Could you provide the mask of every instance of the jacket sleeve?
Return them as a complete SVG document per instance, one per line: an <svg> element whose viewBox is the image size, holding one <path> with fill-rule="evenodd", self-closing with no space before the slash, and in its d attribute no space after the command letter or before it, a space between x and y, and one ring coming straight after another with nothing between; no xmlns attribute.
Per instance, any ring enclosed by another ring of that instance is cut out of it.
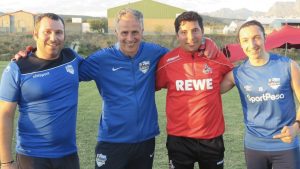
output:
<svg viewBox="0 0 300 169"><path fill-rule="evenodd" d="M96 52L96 53L93 54L87 57L86 59L82 60L81 61L79 65L79 80L82 81L88 81L95 80L97 76L97 73L100 72L100 63L97 59L97 58L100 54Z"/></svg>
<svg viewBox="0 0 300 169"><path fill-rule="evenodd" d="M159 62L157 67L156 76L156 91L160 90L162 88L166 88L167 86L167 76L165 66L165 62L163 57Z"/></svg>
<svg viewBox="0 0 300 169"><path fill-rule="evenodd" d="M234 65L227 59L223 53L224 52L219 51L217 54L218 56L216 57L216 61L220 62L223 66L222 65L220 70L222 73L224 75L229 72L234 68Z"/></svg>

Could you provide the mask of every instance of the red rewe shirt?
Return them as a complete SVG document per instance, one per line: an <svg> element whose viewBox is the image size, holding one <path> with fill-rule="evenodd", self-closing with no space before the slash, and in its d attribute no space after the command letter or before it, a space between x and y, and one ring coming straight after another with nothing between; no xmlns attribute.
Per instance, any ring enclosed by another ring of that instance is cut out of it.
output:
<svg viewBox="0 0 300 169"><path fill-rule="evenodd" d="M176 48L162 57L158 65L156 76L156 89L166 88L167 90L166 106L167 124L167 133L170 135L187 137L192 138L207 139L214 138L223 134L225 129L220 90L220 84L225 74L231 70L232 70L233 66L225 57L222 52L218 52L217 57L212 60L202 56L198 53L187 53L180 48Z"/></svg>

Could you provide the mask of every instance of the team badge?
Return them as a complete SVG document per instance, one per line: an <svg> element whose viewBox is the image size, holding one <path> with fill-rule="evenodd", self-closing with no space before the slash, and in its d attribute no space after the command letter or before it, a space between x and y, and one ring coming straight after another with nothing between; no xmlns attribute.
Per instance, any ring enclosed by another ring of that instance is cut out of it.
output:
<svg viewBox="0 0 300 169"><path fill-rule="evenodd" d="M67 72L71 73L69 74L74 74L74 69L72 65L67 65L65 68Z"/></svg>
<svg viewBox="0 0 300 169"><path fill-rule="evenodd" d="M150 61L144 61L140 63L139 64L139 70L145 74L149 69L150 65Z"/></svg>
<svg viewBox="0 0 300 169"><path fill-rule="evenodd" d="M172 160L169 160L169 169L175 169L175 167Z"/></svg>
<svg viewBox="0 0 300 169"><path fill-rule="evenodd" d="M202 72L205 74L209 74L212 73L212 68L207 65L206 63L204 66L204 68Z"/></svg>
<svg viewBox="0 0 300 169"><path fill-rule="evenodd" d="M96 163L98 167L100 167L104 165L105 165L106 159L107 161L107 156L102 154L97 154L96 159Z"/></svg>
<svg viewBox="0 0 300 169"><path fill-rule="evenodd" d="M273 89L277 89L280 85L280 78L270 78L272 79L268 79L268 85Z"/></svg>

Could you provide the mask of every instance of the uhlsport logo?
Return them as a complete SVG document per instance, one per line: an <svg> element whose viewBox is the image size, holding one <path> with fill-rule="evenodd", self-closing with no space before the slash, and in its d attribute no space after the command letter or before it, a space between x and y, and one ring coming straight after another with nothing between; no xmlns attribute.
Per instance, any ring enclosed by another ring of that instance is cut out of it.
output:
<svg viewBox="0 0 300 169"><path fill-rule="evenodd" d="M142 61L144 62L140 62L139 65L139 70L145 74L149 69L150 65L150 61Z"/></svg>
<svg viewBox="0 0 300 169"><path fill-rule="evenodd" d="M50 75L50 72L44 72L46 73L41 73L35 74L34 73L33 78L42 78Z"/></svg>
<svg viewBox="0 0 300 169"><path fill-rule="evenodd" d="M65 68L68 73L73 74L74 74L74 69L72 65L67 65Z"/></svg>
<svg viewBox="0 0 300 169"><path fill-rule="evenodd" d="M100 167L104 165L105 165L106 159L107 161L107 156L102 154L97 154L96 157L96 163L98 167Z"/></svg>
<svg viewBox="0 0 300 169"><path fill-rule="evenodd" d="M177 60L181 59L180 58L180 56L178 54L177 56L169 58L169 60L168 58L166 62L168 62L166 63L171 62Z"/></svg>

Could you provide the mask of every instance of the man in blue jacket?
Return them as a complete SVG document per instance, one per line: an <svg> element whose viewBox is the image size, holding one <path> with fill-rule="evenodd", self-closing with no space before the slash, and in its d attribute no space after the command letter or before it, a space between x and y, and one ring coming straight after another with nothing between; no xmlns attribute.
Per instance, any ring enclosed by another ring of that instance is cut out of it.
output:
<svg viewBox="0 0 300 169"><path fill-rule="evenodd" d="M96 156L96 168L107 169L151 169L152 167L155 143L155 138L159 133L159 129L157 117L157 111L155 103L155 75L156 65L161 56L163 56L169 50L154 43L142 42L143 28L143 16L141 12L130 9L124 9L119 12L116 23L116 28L115 32L118 40L116 44L111 47L100 50L90 55L80 67L80 80L85 81L94 80L102 97L103 104L98 136L98 143L95 150Z"/></svg>

